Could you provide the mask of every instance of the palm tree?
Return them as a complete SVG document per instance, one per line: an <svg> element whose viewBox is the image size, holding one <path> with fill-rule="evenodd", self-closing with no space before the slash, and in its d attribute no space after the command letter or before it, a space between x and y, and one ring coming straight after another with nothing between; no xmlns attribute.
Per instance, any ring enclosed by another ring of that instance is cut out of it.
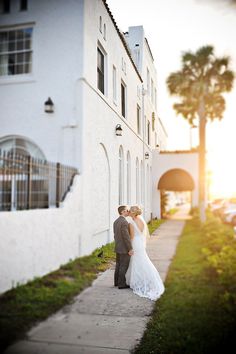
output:
<svg viewBox="0 0 236 354"><path fill-rule="evenodd" d="M221 93L228 92L233 88L234 73L228 69L229 63L229 57L216 58L214 54L214 48L211 46L203 46L194 53L185 51L182 55L182 66L181 70L170 74L167 80L167 86L170 94L178 96L181 102L173 104L173 107L177 113L182 115L188 121L190 125L194 125L197 119L199 122L199 196L200 218L203 223L205 220L205 129L207 120L222 119L225 108L225 100Z"/></svg>

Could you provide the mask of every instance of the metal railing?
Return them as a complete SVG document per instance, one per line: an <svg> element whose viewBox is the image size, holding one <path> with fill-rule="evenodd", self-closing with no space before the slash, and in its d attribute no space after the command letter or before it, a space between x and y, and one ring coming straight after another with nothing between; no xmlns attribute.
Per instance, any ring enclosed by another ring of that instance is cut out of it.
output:
<svg viewBox="0 0 236 354"><path fill-rule="evenodd" d="M28 156L0 150L0 211L9 211L30 209L56 207L64 200L65 196L68 191L74 176L79 173L76 168L60 164L37 159Z"/></svg>

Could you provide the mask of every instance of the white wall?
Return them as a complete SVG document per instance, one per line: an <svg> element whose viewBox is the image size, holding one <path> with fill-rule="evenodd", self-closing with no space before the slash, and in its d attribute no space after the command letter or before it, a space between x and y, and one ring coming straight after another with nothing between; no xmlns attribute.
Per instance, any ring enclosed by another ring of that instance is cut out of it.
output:
<svg viewBox="0 0 236 354"><path fill-rule="evenodd" d="M128 43L133 59L136 64L141 75L143 80L143 87L146 93L143 101L144 106L146 119L145 124L145 139L147 142L147 120L149 120L151 124L151 130L150 134L151 138L150 144L151 148L155 149L158 143L162 150L166 149L167 139L167 134L160 117L158 116L157 95L158 95L157 84L158 80L154 60L150 51L149 45L146 39L143 26L131 26L125 34L126 39ZM150 90L148 94L147 90L147 68L149 71L149 84ZM152 130L152 116L153 112L155 116L155 131ZM153 100L152 97L152 92L151 81L153 81ZM156 134L157 138L154 138Z"/></svg>
<svg viewBox="0 0 236 354"><path fill-rule="evenodd" d="M127 88L127 115L125 120L135 133L137 132L136 113L137 103L141 108L141 96L138 98L137 91L137 87L141 88L142 82L135 69L126 50L102 1L93 2L86 0L85 3L85 26L84 69L84 76L89 84L97 93L102 99L106 103L111 107L111 111L115 111L120 118L123 119L121 115L121 81L123 81ZM104 95L97 89L97 48L99 42L106 54L105 59L105 93ZM114 103L113 96L113 85L112 74L113 66L115 66L117 71L117 101ZM85 120L92 119L95 125L97 121L97 115L103 113L103 110L106 110L105 104L98 109L96 116L87 115ZM103 34L99 30L99 19L101 15L103 25L106 24L106 39L103 38ZM123 61L125 69L121 66ZM102 126L105 126L105 121Z"/></svg>
<svg viewBox="0 0 236 354"><path fill-rule="evenodd" d="M127 169L126 162L127 152L130 151L131 165L131 204L136 204L136 156L140 162L143 158L143 145L142 141L132 130L126 121L121 119L119 115L97 94L96 90L92 88L84 81L83 94L87 102L94 102L94 105L84 105L84 113L87 118L84 128L84 133L83 186L80 196L83 201L83 236L82 253L89 253L93 248L95 243L100 242L100 245L106 243L108 239L113 241L113 221L117 218L119 179L118 171L119 161L119 149L122 145L124 153L124 195L123 204L127 203L127 185L126 180ZM115 125L122 122L123 134L120 138L115 135ZM107 225L109 229L109 235L102 231L107 229ZM93 116L94 120L88 118ZM92 223L87 221L92 219Z"/></svg>
<svg viewBox="0 0 236 354"><path fill-rule="evenodd" d="M80 254L81 224L81 214L79 202L81 190L80 181L80 176L75 176L72 187L65 200L58 209L42 209L0 213L0 228L1 232L0 243L0 293L5 291L19 284L23 284L35 277L39 277L57 269L63 264L81 255Z"/></svg>
<svg viewBox="0 0 236 354"><path fill-rule="evenodd" d="M152 186L152 195L153 217L161 218L160 217L161 212L160 207L160 192L158 189L158 183L163 174L168 171L176 168L185 170L192 177L194 182L195 188L192 192L192 205L193 207L198 205L198 179L199 181L198 172L198 153L165 153L160 153L156 150L157 151L153 151L153 163Z"/></svg>
<svg viewBox="0 0 236 354"><path fill-rule="evenodd" d="M131 204L136 204L136 156L140 161L144 160L143 155L146 150L150 151L149 165L151 160L151 150L145 143L145 150L141 136L137 135L137 122L136 115L137 103L142 109L142 96L137 93L138 86L141 92L142 82L134 67L106 9L101 1L85 1L85 26L84 77L80 80L77 97L82 97L83 112L82 143L83 148L81 170L83 178L82 198L83 208L83 230L82 253L88 254L94 249L94 245L101 245L113 239L113 222L117 216L119 180L118 172L119 160L119 148L121 144L124 151L124 196L123 203L127 203L126 164L127 151L131 153ZM97 48L99 42L105 53L105 93L104 95L97 89ZM125 119L121 114L121 102L120 91L121 79L127 86L127 115ZM117 71L117 102L113 101L113 86L112 75L113 65ZM117 124L121 124L123 131L122 137L116 137L115 128ZM149 199L149 205L145 205L145 218L150 219L151 204ZM99 29L99 21L101 15L102 21L102 34ZM104 39L103 27L106 24L106 39ZM87 223L91 217L93 222ZM122 61L125 65L126 69L122 66Z"/></svg>

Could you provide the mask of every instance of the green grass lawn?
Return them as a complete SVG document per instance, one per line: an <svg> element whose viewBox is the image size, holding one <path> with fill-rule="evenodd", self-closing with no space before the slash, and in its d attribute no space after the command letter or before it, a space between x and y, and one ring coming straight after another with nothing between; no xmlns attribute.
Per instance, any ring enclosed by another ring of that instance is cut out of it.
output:
<svg viewBox="0 0 236 354"><path fill-rule="evenodd" d="M228 242L234 250L234 257L232 257L230 270L235 269L236 253L236 242L233 238L232 230L228 227L213 219L205 228L201 228L196 218L187 223L178 245L175 257L170 267L165 284L166 290L163 296L156 303L152 318L148 325L140 344L135 350L135 354L200 354L219 353L226 354L235 352L229 348L234 344L236 320L235 274L227 278L226 272L223 283L220 278L225 267L221 264L221 272L217 272L210 262L213 252L215 259L222 259L222 255L218 256L215 248L221 241L223 250ZM209 257L210 248L212 252Z"/></svg>

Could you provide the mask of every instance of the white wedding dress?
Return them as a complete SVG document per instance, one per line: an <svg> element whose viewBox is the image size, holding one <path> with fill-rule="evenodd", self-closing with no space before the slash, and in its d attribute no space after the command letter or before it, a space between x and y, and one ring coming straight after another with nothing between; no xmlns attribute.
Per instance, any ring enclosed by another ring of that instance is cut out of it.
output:
<svg viewBox="0 0 236 354"><path fill-rule="evenodd" d="M144 230L141 232L133 219L128 221L133 225L134 229L134 237L132 243L134 253L131 257L128 269L126 273L126 282L130 287L134 293L141 297L145 297L152 300L156 300L163 294L164 290L164 285L157 270L149 258L146 252L146 242L147 232L149 236L149 234L147 225L142 217L141 218L144 224Z"/></svg>

